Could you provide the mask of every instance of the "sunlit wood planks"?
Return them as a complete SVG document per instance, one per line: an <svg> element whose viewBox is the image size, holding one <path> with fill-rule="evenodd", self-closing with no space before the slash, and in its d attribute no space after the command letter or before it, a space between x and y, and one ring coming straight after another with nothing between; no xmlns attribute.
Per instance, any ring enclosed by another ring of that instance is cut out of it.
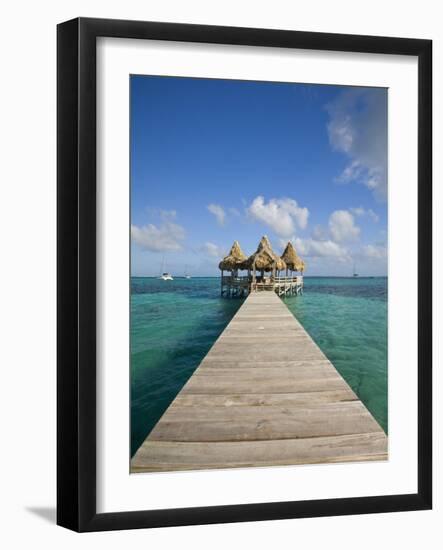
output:
<svg viewBox="0 0 443 550"><path fill-rule="evenodd" d="M387 437L381 428L334 367L274 291L250 294L212 348L133 457L131 464L131 472L144 472L239 467L377 460L385 460L387 456Z"/></svg>

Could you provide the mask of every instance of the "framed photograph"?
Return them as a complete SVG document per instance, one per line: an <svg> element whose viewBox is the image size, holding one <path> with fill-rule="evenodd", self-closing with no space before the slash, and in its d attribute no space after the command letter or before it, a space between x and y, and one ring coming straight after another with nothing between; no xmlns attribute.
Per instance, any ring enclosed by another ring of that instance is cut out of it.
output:
<svg viewBox="0 0 443 550"><path fill-rule="evenodd" d="M432 233L432 43L428 40L81 18L58 25L58 524L78 532L430 509L432 505Z"/></svg>

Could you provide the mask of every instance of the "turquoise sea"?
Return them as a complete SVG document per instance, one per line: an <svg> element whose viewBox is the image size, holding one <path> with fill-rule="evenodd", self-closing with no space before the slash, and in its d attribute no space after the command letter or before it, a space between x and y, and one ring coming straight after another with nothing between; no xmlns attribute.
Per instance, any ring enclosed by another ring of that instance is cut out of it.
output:
<svg viewBox="0 0 443 550"><path fill-rule="evenodd" d="M153 278L133 277L131 281L131 453L135 452L198 365L244 300L219 298L219 278L198 278L164 281ZM388 427L387 406L387 277L363 278L305 277L304 295L285 298L286 304L357 394L386 432Z"/></svg>

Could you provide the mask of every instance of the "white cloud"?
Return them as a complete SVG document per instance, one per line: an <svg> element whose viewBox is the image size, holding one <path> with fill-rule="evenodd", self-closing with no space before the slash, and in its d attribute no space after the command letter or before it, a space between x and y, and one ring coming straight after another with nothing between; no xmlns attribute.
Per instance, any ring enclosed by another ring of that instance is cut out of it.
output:
<svg viewBox="0 0 443 550"><path fill-rule="evenodd" d="M328 240L328 230L321 225L317 225L313 228L312 235L313 239L321 241Z"/></svg>
<svg viewBox="0 0 443 550"><path fill-rule="evenodd" d="M162 219L163 220L167 220L171 221L171 220L175 219L177 214L175 210L160 210L160 216Z"/></svg>
<svg viewBox="0 0 443 550"><path fill-rule="evenodd" d="M370 210L367 210L367 213L376 224L378 222L380 218L379 218L378 214L376 214L372 209L368 209Z"/></svg>
<svg viewBox="0 0 443 550"><path fill-rule="evenodd" d="M131 236L132 240L142 248L154 252L176 251L182 249L182 242L185 237L185 231L183 227L170 221L165 221L159 226L152 224L140 227L135 225L131 225Z"/></svg>
<svg viewBox="0 0 443 550"><path fill-rule="evenodd" d="M354 181L362 183L372 190L377 198L386 199L387 193L387 110L386 91L379 89L364 90L366 89L357 89L343 91L335 100L326 106L330 119L328 126L329 139L334 150L344 153L348 157L349 161L342 173L337 177L337 181L345 183Z"/></svg>
<svg viewBox="0 0 443 550"><path fill-rule="evenodd" d="M337 210L332 213L329 219L329 231L334 242L345 242L354 241L359 238L360 228L354 223L354 217L348 210Z"/></svg>
<svg viewBox="0 0 443 550"><path fill-rule="evenodd" d="M364 174L364 169L358 160L354 160L349 164L345 167L341 174L340 174L334 179L339 183L348 183L354 181L358 181Z"/></svg>
<svg viewBox="0 0 443 550"><path fill-rule="evenodd" d="M263 223L268 226L278 235L284 237L288 237L294 234L296 227L303 229L307 226L309 212L306 207L300 207L294 199L286 198L279 199L271 198L267 204L263 196L257 196L247 209L247 214L253 219Z"/></svg>
<svg viewBox="0 0 443 550"><path fill-rule="evenodd" d="M358 216L362 216L366 213L365 209L361 207L356 207L358 208L352 208L348 209L355 215Z"/></svg>
<svg viewBox="0 0 443 550"><path fill-rule="evenodd" d="M379 216L372 209L368 209L366 210L362 207L359 207L355 208L349 208L350 212L357 216L361 217L366 215L369 216L376 224L379 220Z"/></svg>
<svg viewBox="0 0 443 550"><path fill-rule="evenodd" d="M211 242L205 242L200 248L201 251L206 255L212 257L218 258L222 258L226 255L225 252L224 248L215 244Z"/></svg>
<svg viewBox="0 0 443 550"><path fill-rule="evenodd" d="M331 240L324 240L322 241L310 238L306 239L296 238L292 240L292 241L297 251L301 257L331 257L341 261L349 261L349 254L347 249L341 245Z"/></svg>
<svg viewBox="0 0 443 550"><path fill-rule="evenodd" d="M207 208L215 217L219 225L222 226L224 225L226 218L226 214L222 206L215 204L212 203L207 206Z"/></svg>
<svg viewBox="0 0 443 550"><path fill-rule="evenodd" d="M364 245L362 251L364 256L368 258L377 259L385 259L387 256L387 250L386 246L378 245Z"/></svg>

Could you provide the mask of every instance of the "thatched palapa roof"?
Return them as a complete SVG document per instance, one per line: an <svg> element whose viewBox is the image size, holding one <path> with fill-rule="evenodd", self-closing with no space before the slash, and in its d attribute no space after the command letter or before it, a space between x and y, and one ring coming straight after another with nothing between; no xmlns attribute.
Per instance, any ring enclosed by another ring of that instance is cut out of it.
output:
<svg viewBox="0 0 443 550"><path fill-rule="evenodd" d="M265 236L263 236L255 253L254 253L245 261L240 266L241 269L254 269L259 270L270 271L274 269L281 271L286 268L286 264L272 249L269 239Z"/></svg>
<svg viewBox="0 0 443 550"><path fill-rule="evenodd" d="M229 253L219 264L219 270L234 270L239 268L242 263L247 259L246 255L242 251L238 241L234 241L234 242Z"/></svg>
<svg viewBox="0 0 443 550"><path fill-rule="evenodd" d="M285 261L286 265L290 270L295 271L305 271L305 264L303 260L297 255L296 251L291 242L288 242L286 247L281 257Z"/></svg>

